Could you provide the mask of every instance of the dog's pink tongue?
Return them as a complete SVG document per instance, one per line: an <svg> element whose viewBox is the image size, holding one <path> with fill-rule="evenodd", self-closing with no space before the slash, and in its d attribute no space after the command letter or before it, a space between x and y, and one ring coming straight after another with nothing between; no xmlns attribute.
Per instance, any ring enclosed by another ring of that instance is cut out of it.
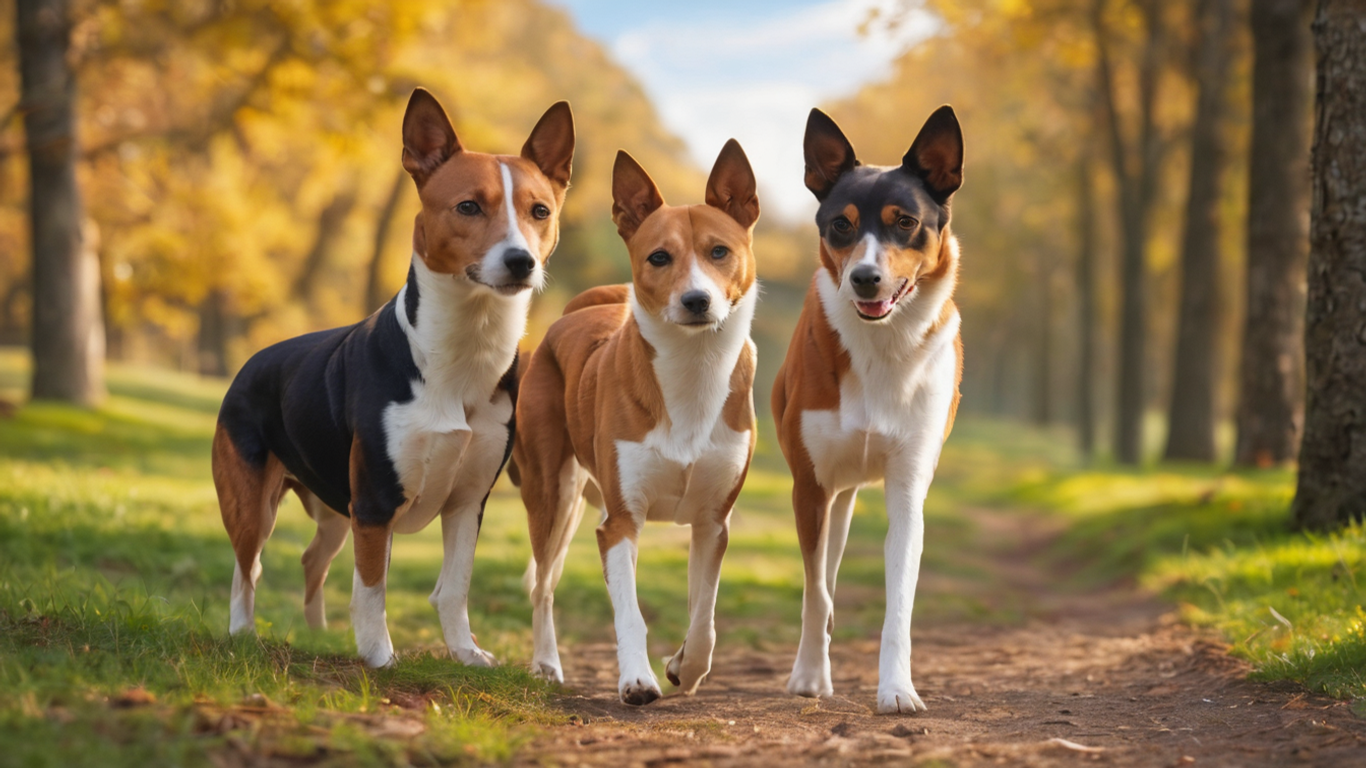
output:
<svg viewBox="0 0 1366 768"><path fill-rule="evenodd" d="M874 301L861 301L856 303L859 312L868 317L879 318L884 316L890 312L894 303L891 299Z"/></svg>

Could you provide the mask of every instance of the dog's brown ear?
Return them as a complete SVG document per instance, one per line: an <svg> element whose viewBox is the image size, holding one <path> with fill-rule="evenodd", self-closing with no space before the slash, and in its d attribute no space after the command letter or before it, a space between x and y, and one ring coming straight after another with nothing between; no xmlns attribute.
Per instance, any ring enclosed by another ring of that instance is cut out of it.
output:
<svg viewBox="0 0 1366 768"><path fill-rule="evenodd" d="M813 108L809 115L804 137L805 183L819 201L823 201L841 176L859 164L852 146L835 122L821 110Z"/></svg>
<svg viewBox="0 0 1366 768"><path fill-rule="evenodd" d="M733 137L724 145L715 162L707 183L705 198L706 204L724 211L745 229L751 228L760 216L760 209L757 193L757 183L751 166L740 144Z"/></svg>
<svg viewBox="0 0 1366 768"><path fill-rule="evenodd" d="M405 113L403 124L403 166L421 188L434 171L452 156L463 149L446 113L435 97L428 91L419 87L412 94Z"/></svg>
<svg viewBox="0 0 1366 768"><path fill-rule="evenodd" d="M575 140L575 133L572 113L568 101L560 101L551 106L541 117L521 150L521 156L537 165L546 176L562 189L567 188L570 179Z"/></svg>
<svg viewBox="0 0 1366 768"><path fill-rule="evenodd" d="M623 240L629 241L646 218L665 203L657 187L643 167L623 150L618 150L613 171L613 198L612 217Z"/></svg>
<svg viewBox="0 0 1366 768"><path fill-rule="evenodd" d="M963 184L963 139L961 127L951 106L945 105L939 108L929 117L903 159L901 167L920 178L936 201L942 205Z"/></svg>

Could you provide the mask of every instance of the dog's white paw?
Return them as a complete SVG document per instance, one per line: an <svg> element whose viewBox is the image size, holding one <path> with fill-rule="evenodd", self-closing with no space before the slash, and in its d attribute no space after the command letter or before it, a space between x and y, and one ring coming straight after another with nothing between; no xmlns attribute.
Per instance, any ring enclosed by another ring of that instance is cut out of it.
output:
<svg viewBox="0 0 1366 768"><path fill-rule="evenodd" d="M562 684L564 680L563 672L558 662L533 661L531 669L532 674L536 677L549 682Z"/></svg>
<svg viewBox="0 0 1366 768"><path fill-rule="evenodd" d="M499 663L493 655L477 647L458 649L452 649L452 654L456 660L467 666L476 667L496 667Z"/></svg>
<svg viewBox="0 0 1366 768"><path fill-rule="evenodd" d="M878 714L911 714L927 710L926 706L917 693L913 685L908 683L904 686L898 686L879 689L877 710Z"/></svg>
<svg viewBox="0 0 1366 768"><path fill-rule="evenodd" d="M831 675L828 665L821 667L812 667L804 666L799 662L794 668L787 684L787 691L791 694L812 698L823 697L829 697L833 695L833 686L831 680Z"/></svg>
<svg viewBox="0 0 1366 768"><path fill-rule="evenodd" d="M660 687L652 678L622 679L619 685L619 691L620 699L623 703L634 706L641 706L646 705L660 698L661 694Z"/></svg>
<svg viewBox="0 0 1366 768"><path fill-rule="evenodd" d="M689 662L695 661L686 655L684 646L672 656L665 659L665 674L670 683L681 690L686 695L693 695L699 686L706 681L709 675L709 664L703 669L690 668ZM690 666L695 667L700 665L693 664Z"/></svg>
<svg viewBox="0 0 1366 768"><path fill-rule="evenodd" d="M397 659L391 647L381 647L370 651L361 653L360 656L367 667L377 669L394 667L397 663Z"/></svg>

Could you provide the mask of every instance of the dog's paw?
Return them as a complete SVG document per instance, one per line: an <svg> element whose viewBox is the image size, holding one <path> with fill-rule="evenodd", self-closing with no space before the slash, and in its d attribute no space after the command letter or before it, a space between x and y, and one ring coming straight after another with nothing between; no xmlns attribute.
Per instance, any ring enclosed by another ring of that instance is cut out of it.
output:
<svg viewBox="0 0 1366 768"><path fill-rule="evenodd" d="M681 682L680 675L682 664L683 650L681 647L678 652L665 660L665 674L670 683L676 687L681 687Z"/></svg>
<svg viewBox="0 0 1366 768"><path fill-rule="evenodd" d="M531 671L534 676L545 681L553 683L563 684L564 680L563 672L558 663L544 662L533 661Z"/></svg>
<svg viewBox="0 0 1366 768"><path fill-rule="evenodd" d="M366 666L374 669L389 668L395 667L397 663L397 658L391 648L382 648L366 653L362 653L361 657Z"/></svg>
<svg viewBox="0 0 1366 768"><path fill-rule="evenodd" d="M798 663L789 679L786 690L791 694L812 698L833 696L833 688L829 668L819 669L808 669Z"/></svg>
<svg viewBox="0 0 1366 768"><path fill-rule="evenodd" d="M493 655L477 647L451 650L453 657L464 665L474 667L496 667L499 663Z"/></svg>
<svg viewBox="0 0 1366 768"><path fill-rule="evenodd" d="M879 690L877 710L878 714L911 714L927 710L926 706L912 685L908 684L903 687L900 686Z"/></svg>
<svg viewBox="0 0 1366 768"><path fill-rule="evenodd" d="M632 706L644 706L660 698L661 694L660 687L652 680L636 679L631 681L623 681L619 687L619 694L622 702Z"/></svg>

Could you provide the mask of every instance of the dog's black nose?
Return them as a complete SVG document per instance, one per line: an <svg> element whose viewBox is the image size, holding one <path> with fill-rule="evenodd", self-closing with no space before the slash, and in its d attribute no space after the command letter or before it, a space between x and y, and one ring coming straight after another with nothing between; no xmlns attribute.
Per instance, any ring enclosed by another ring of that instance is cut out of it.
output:
<svg viewBox="0 0 1366 768"><path fill-rule="evenodd" d="M684 307L694 314L701 315L708 311L710 304L710 297L706 292L699 290L694 290L685 293L681 298L681 302Z"/></svg>
<svg viewBox="0 0 1366 768"><path fill-rule="evenodd" d="M535 259L528 251L521 249L514 249L506 252L503 258L504 265L515 280L525 280L533 271L536 264Z"/></svg>
<svg viewBox="0 0 1366 768"><path fill-rule="evenodd" d="M855 267L852 271L849 278L855 292L860 298L873 299L878 293L882 276L879 269L873 265L866 264Z"/></svg>

